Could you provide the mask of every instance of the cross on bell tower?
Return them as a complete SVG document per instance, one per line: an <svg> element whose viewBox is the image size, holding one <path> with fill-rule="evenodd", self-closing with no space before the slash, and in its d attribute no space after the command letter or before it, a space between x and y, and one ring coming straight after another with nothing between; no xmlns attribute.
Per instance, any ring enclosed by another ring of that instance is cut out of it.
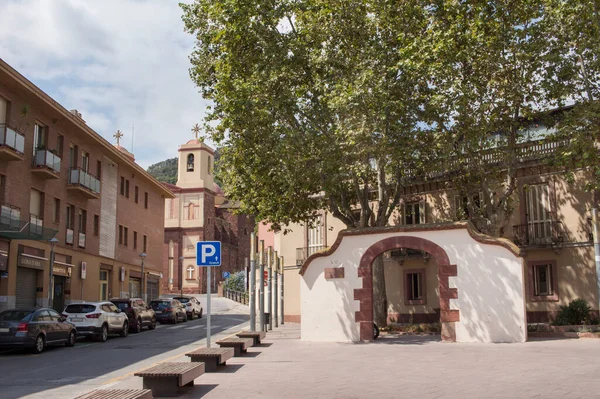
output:
<svg viewBox="0 0 600 399"><path fill-rule="evenodd" d="M116 137L117 145L118 147L120 144L120 139L124 136L122 132L119 130L117 130L113 136L115 139Z"/></svg>
<svg viewBox="0 0 600 399"><path fill-rule="evenodd" d="M201 129L199 125L196 123L192 128L191 130L194 134L195 138L198 139L198 134L199 134Z"/></svg>

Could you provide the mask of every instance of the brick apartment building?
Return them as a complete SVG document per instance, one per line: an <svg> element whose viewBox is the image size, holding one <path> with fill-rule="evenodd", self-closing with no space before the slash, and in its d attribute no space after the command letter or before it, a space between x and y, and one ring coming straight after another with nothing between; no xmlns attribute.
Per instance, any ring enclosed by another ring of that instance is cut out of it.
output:
<svg viewBox="0 0 600 399"><path fill-rule="evenodd" d="M214 150L198 139L193 139L179 147L178 174L177 185L165 184L175 195L174 199L165 199L165 236L163 258L163 292L206 293L205 268L198 268L195 264L196 257L195 246L197 241L220 241L222 249L222 264L213 274L212 289L215 293L217 283L223 280L222 273L226 271L233 273L245 269L250 249L250 235L254 227L253 218L243 215L237 215L232 212L238 205L227 200L222 191L213 179Z"/></svg>
<svg viewBox="0 0 600 399"><path fill-rule="evenodd" d="M164 199L173 197L172 193L135 163L133 155L120 146L112 145L88 126L77 111L68 111L1 59L0 61L0 310L16 307L47 306L50 278L50 264L53 263L53 308L61 311L68 302L83 300L94 301L123 296L141 296L144 281L148 300L158 296L162 254L159 242L163 242L163 225ZM53 262L50 239L56 238ZM141 254L145 254L143 275Z"/></svg>

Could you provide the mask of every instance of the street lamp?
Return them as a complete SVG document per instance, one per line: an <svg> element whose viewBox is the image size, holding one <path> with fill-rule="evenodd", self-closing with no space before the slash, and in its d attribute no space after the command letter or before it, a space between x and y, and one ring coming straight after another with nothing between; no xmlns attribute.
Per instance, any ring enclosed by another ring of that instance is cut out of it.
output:
<svg viewBox="0 0 600 399"><path fill-rule="evenodd" d="M141 271L142 275L141 288L141 296L144 301L147 302L145 295L145 270L144 265L146 256L148 255L144 252L143 252L139 254L139 255L141 259Z"/></svg>
<svg viewBox="0 0 600 399"><path fill-rule="evenodd" d="M179 258L180 266L179 280L181 296L183 296L183 272L184 274L183 266L183 262L185 258L184 256L180 256Z"/></svg>
<svg viewBox="0 0 600 399"><path fill-rule="evenodd" d="M48 295L48 307L52 309L53 303L53 278L54 256L54 248L56 244L60 241L54 237L49 240L49 242L51 247L49 265L49 272Z"/></svg>

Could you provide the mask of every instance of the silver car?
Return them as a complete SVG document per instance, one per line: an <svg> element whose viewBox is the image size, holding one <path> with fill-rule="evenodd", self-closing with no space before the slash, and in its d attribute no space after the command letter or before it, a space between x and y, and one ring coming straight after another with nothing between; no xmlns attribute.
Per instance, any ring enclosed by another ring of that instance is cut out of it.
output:
<svg viewBox="0 0 600 399"><path fill-rule="evenodd" d="M175 299L185 306L186 312L188 317L192 320L196 318L202 318L203 313L203 309L201 303L195 297L191 296L180 296L172 298Z"/></svg>

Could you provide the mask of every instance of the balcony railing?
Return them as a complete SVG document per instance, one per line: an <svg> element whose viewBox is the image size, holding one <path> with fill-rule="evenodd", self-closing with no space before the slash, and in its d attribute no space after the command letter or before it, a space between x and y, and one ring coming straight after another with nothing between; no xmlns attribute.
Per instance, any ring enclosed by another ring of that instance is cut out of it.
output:
<svg viewBox="0 0 600 399"><path fill-rule="evenodd" d="M34 167L45 167L50 169L56 173L60 173L61 158L46 149L40 149L36 151L34 161Z"/></svg>
<svg viewBox="0 0 600 399"><path fill-rule="evenodd" d="M69 184L79 185L95 193L100 194L100 181L96 177L84 170L80 168L69 168Z"/></svg>
<svg viewBox="0 0 600 399"><path fill-rule="evenodd" d="M42 235L43 233L43 220L37 216L32 214L30 216L29 230L31 235Z"/></svg>
<svg viewBox="0 0 600 399"><path fill-rule="evenodd" d="M24 150L25 136L14 129L5 124L0 124L0 146L4 146L8 147L22 155L24 154Z"/></svg>
<svg viewBox="0 0 600 399"><path fill-rule="evenodd" d="M20 208L13 206L9 204L1 204L0 211L0 224L9 228L13 229L17 229L21 227L20 219L21 213Z"/></svg>
<svg viewBox="0 0 600 399"><path fill-rule="evenodd" d="M541 221L539 222L531 222L527 224L513 226L513 240L515 244L521 247L525 247L532 246L537 247L556 246L569 241L561 221Z"/></svg>
<svg viewBox="0 0 600 399"><path fill-rule="evenodd" d="M86 234L84 233L79 233L78 242L78 246L81 248L85 248L86 240Z"/></svg>
<svg viewBox="0 0 600 399"><path fill-rule="evenodd" d="M317 246L314 246L297 248L296 251L296 263L298 266L302 265L307 258L313 254L321 251L327 248L329 248L328 247L321 245Z"/></svg>

